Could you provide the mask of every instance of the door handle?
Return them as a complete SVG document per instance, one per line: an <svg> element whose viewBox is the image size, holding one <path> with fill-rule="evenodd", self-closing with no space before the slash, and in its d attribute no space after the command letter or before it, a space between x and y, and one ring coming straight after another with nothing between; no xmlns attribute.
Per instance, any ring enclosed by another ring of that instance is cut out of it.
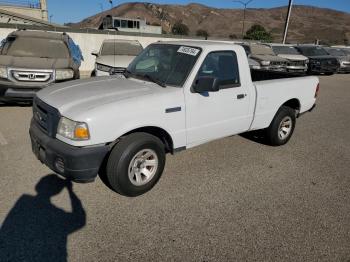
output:
<svg viewBox="0 0 350 262"><path fill-rule="evenodd" d="M244 94L239 94L238 96L237 94L237 99L242 99L246 97L248 95Z"/></svg>

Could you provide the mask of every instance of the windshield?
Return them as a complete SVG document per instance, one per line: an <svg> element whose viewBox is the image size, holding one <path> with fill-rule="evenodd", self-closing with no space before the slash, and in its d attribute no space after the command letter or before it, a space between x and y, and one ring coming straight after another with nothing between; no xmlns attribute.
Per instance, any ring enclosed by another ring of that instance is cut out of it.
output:
<svg viewBox="0 0 350 262"><path fill-rule="evenodd" d="M187 78L198 58L201 52L201 48L167 44L152 44L145 49L128 67L128 75L146 80L157 80L165 85L176 86L182 86Z"/></svg>
<svg viewBox="0 0 350 262"><path fill-rule="evenodd" d="M281 54L296 55L300 55L300 54L294 47L290 46L273 46L273 51L277 54Z"/></svg>
<svg viewBox="0 0 350 262"><path fill-rule="evenodd" d="M143 49L141 45L139 43L135 42L129 42L131 43L125 42L104 42L102 46L100 55L104 56L111 55L118 55L133 56L137 56Z"/></svg>
<svg viewBox="0 0 350 262"><path fill-rule="evenodd" d="M350 48L343 48L342 50L348 55L350 55Z"/></svg>
<svg viewBox="0 0 350 262"><path fill-rule="evenodd" d="M11 56L24 57L30 57L51 58L69 58L69 51L66 45L63 40L51 39L40 38L24 37L18 37L14 38L9 38L6 43L3 49L3 54Z"/></svg>
<svg viewBox="0 0 350 262"><path fill-rule="evenodd" d="M272 48L268 47L270 46L263 45L254 44L250 46L251 52L254 55L275 55L275 54L272 49Z"/></svg>
<svg viewBox="0 0 350 262"><path fill-rule="evenodd" d="M344 51L340 49L330 48L329 48L324 49L328 52L327 53L333 56L345 56L347 55Z"/></svg>
<svg viewBox="0 0 350 262"><path fill-rule="evenodd" d="M319 56L328 55L328 54L323 48L319 47L300 47L300 49L303 55L310 56Z"/></svg>

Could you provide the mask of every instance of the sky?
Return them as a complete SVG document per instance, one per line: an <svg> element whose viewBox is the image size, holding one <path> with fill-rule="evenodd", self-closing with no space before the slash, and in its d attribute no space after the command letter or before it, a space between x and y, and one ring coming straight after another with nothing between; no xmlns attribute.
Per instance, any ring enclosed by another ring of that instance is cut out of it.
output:
<svg viewBox="0 0 350 262"><path fill-rule="evenodd" d="M87 17L91 16L104 10L108 10L111 6L108 0L47 0L49 12L49 16L51 16L52 22L62 24L70 22L78 22ZM242 5L231 0L193 0L189 1L181 0L160 0L156 1L152 0L138 2L150 2L162 4L180 4L184 5L194 2L218 8L242 8ZM294 4L303 5L310 5L334 9L350 13L350 0L294 0ZM251 8L269 8L273 7L284 6L288 4L288 0L254 0L247 6ZM138 0L131 1L113 0L113 6L128 2L136 2ZM244 2L247 0L241 0Z"/></svg>

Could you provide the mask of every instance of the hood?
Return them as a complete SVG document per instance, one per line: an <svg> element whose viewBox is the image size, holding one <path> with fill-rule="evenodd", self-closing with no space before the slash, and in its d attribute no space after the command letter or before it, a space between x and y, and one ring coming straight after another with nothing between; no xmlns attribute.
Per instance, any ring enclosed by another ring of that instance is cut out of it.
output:
<svg viewBox="0 0 350 262"><path fill-rule="evenodd" d="M268 55L257 55L253 54L252 53L251 58L256 59L262 61L273 61L282 62L286 62L286 59L283 58L278 56Z"/></svg>
<svg viewBox="0 0 350 262"><path fill-rule="evenodd" d="M286 54L278 54L278 56L292 61L303 61L308 60L308 58L302 55L298 55Z"/></svg>
<svg viewBox="0 0 350 262"><path fill-rule="evenodd" d="M128 66L132 61L135 57L136 56L123 56L119 55L113 56L115 55L111 55L107 56L100 56L96 58L96 63L98 63L112 67L120 67L127 68Z"/></svg>
<svg viewBox="0 0 350 262"><path fill-rule="evenodd" d="M62 69L71 67L70 60L69 58L48 58L26 57L21 57L13 56L1 55L0 58L0 65L6 66L9 67L21 68L36 69Z"/></svg>
<svg viewBox="0 0 350 262"><path fill-rule="evenodd" d="M310 59L321 59L319 60L326 59L337 59L333 56L329 55L320 55L318 56L309 56Z"/></svg>
<svg viewBox="0 0 350 262"><path fill-rule="evenodd" d="M135 98L160 92L166 90L154 83L138 80L131 78L127 79L123 79L115 77L98 77L96 78L79 80L61 83L43 89L37 93L37 97L46 103L58 109L62 115L68 116L72 113L86 112L96 107L111 103Z"/></svg>

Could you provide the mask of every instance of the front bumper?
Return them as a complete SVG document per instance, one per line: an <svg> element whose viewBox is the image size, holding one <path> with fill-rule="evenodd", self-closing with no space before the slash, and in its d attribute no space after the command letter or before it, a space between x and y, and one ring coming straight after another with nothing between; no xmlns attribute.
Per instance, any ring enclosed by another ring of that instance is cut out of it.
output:
<svg viewBox="0 0 350 262"><path fill-rule="evenodd" d="M69 145L55 138L53 138L44 133L32 119L29 131L33 152L40 161L55 172L63 176L76 182L86 183L87 182L93 182L97 175L104 159L110 149L109 146L105 145L89 147L77 147Z"/></svg>
<svg viewBox="0 0 350 262"><path fill-rule="evenodd" d="M312 64L314 65L310 65L310 69L309 72L314 73L335 73L339 70L339 66L332 65L326 66L322 65L318 65Z"/></svg>
<svg viewBox="0 0 350 262"><path fill-rule="evenodd" d="M37 86L31 85L32 86L18 85L14 84L11 82L0 81L0 100L5 101L31 101L35 96L37 92L48 85L41 86Z"/></svg>
<svg viewBox="0 0 350 262"><path fill-rule="evenodd" d="M338 71L340 73L350 73L350 65L341 65Z"/></svg>

